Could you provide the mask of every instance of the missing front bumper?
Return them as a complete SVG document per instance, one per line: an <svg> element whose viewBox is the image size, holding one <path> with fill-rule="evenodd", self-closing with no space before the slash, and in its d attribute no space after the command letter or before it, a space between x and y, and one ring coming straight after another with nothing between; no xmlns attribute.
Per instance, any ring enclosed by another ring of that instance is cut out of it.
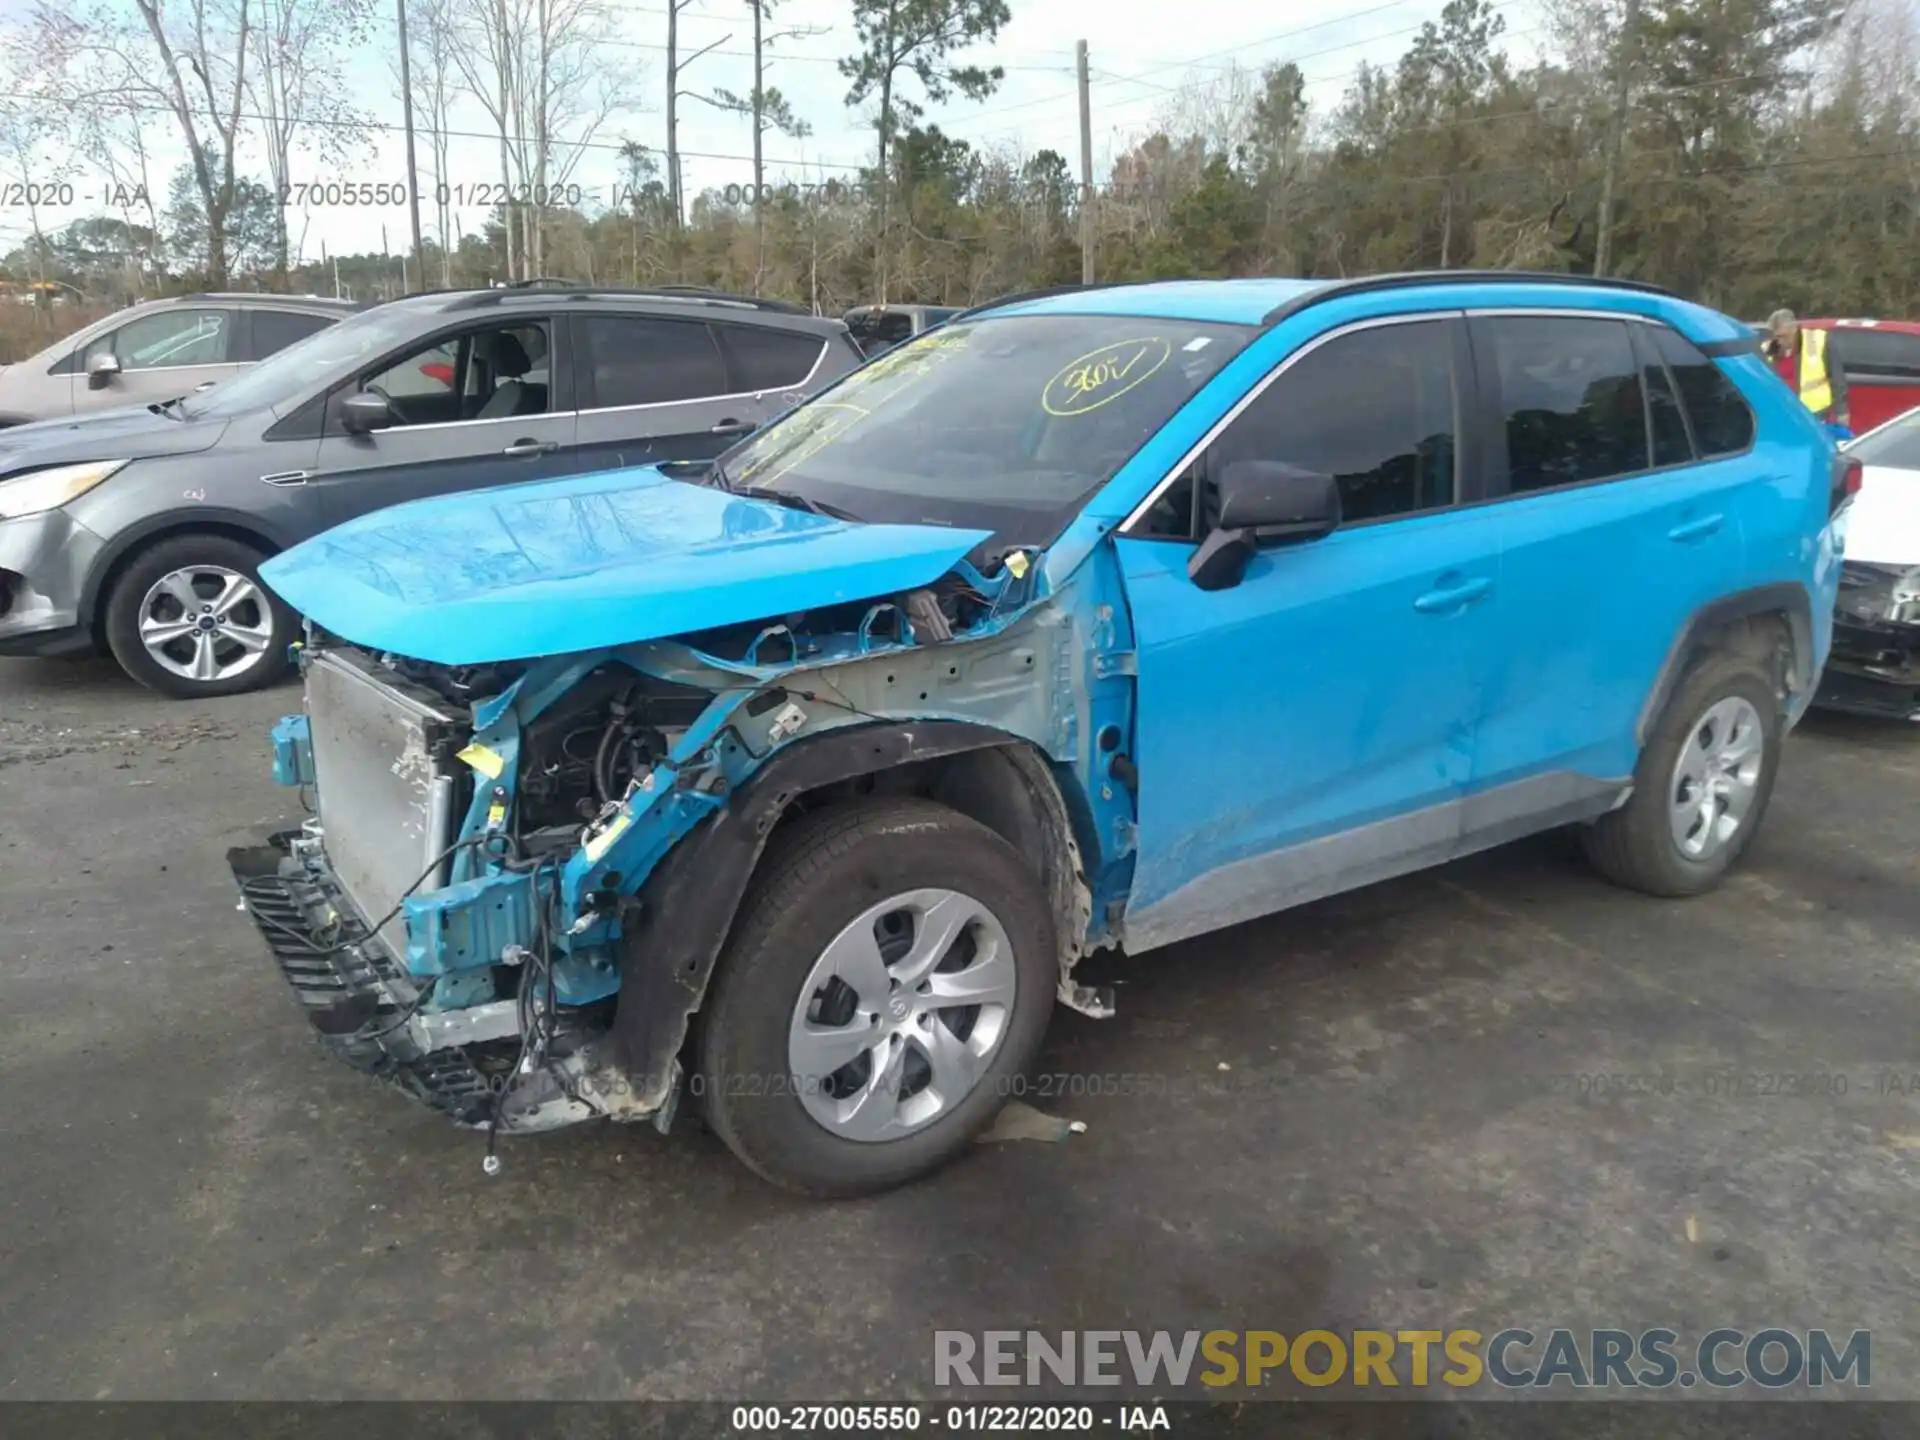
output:
<svg viewBox="0 0 1920 1440"><path fill-rule="evenodd" d="M599 1117L635 1119L630 1091L605 1068L603 1035L579 1031L561 1036L549 1064L532 1074L515 1074L520 1051L518 1026L503 1034L495 1017L466 1010L415 1014L418 989L379 940L371 937L326 947L308 938L317 934L332 940L333 930L354 913L337 886L293 857L290 833L275 836L267 846L233 849L227 854L243 903L326 1053L446 1116L463 1128L488 1129L496 1124L500 1133L527 1133L561 1128ZM668 1111L648 1116L664 1129Z"/></svg>
<svg viewBox="0 0 1920 1440"><path fill-rule="evenodd" d="M1884 623L1861 624L1842 617L1836 620L1830 655L1816 694L1816 705L1822 709L1920 722L1920 625Z"/></svg>

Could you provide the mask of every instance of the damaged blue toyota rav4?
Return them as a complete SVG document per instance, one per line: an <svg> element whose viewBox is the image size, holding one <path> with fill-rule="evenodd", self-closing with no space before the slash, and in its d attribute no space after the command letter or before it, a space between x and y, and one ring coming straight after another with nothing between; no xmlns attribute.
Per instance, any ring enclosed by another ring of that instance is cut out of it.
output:
<svg viewBox="0 0 1920 1440"><path fill-rule="evenodd" d="M1858 474L1756 356L1750 328L1651 287L1547 276L1439 273L1340 281L1171 282L1051 291L986 305L887 353L709 462L602 473L418 501L352 520L265 563L263 579L307 620L303 710L275 727L275 774L311 795L312 818L230 858L248 909L327 1048L488 1138L571 1124L698 1114L761 1177L815 1196L870 1192L928 1173L980 1133L1039 1050L1055 1002L1100 1017L1113 1000L1080 966L1103 946L1139 953L1551 827L1577 826L1598 871L1623 886L1670 898L1710 888L1750 843L1828 650L1839 564L1831 526Z"/></svg>

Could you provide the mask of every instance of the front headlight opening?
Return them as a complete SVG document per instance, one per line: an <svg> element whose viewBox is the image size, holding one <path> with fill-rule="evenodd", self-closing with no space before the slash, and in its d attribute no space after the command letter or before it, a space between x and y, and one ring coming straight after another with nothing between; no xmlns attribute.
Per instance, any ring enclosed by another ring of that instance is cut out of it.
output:
<svg viewBox="0 0 1920 1440"><path fill-rule="evenodd" d="M1901 567L1855 562L1844 562L1836 605L1840 611L1856 618L1879 623L1920 623L1920 567Z"/></svg>
<svg viewBox="0 0 1920 1440"><path fill-rule="evenodd" d="M51 467L0 480L0 520L21 518L59 508L89 491L130 462L124 460L80 463Z"/></svg>

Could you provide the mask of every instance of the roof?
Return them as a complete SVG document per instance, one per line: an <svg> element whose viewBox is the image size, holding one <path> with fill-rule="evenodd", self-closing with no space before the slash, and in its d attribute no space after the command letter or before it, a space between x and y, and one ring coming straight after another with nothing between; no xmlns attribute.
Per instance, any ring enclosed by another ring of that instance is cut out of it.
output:
<svg viewBox="0 0 1920 1440"><path fill-rule="evenodd" d="M1902 334L1920 334L1920 321L1845 318L1841 319L1823 318L1810 318L1797 321L1802 327L1825 328L1884 330Z"/></svg>
<svg viewBox="0 0 1920 1440"><path fill-rule="evenodd" d="M1172 280L1061 287L1005 297L962 313L960 322L988 316L1097 315L1209 322L1271 328L1319 305L1348 301L1341 314L1394 313L1408 308L1561 307L1656 315L1698 344L1722 347L1751 341L1751 328L1658 286L1635 280L1551 272L1447 270L1392 273L1333 279L1269 278L1222 280Z"/></svg>
<svg viewBox="0 0 1920 1440"><path fill-rule="evenodd" d="M998 316L1060 314L1134 316L1259 325L1272 310L1338 282L1327 280L1260 278L1224 280L1173 280L1068 290L1016 300L994 311Z"/></svg>

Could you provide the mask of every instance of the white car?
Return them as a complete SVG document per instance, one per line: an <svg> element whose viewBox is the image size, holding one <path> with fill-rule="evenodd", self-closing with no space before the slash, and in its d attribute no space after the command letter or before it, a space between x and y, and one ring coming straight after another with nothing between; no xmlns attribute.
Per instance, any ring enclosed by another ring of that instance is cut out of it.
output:
<svg viewBox="0 0 1920 1440"><path fill-rule="evenodd" d="M1862 464L1861 486L1844 517L1844 566L1836 610L1833 643L1817 700L1822 707L1920 721L1920 408L1897 417L1848 442L1842 448Z"/></svg>

